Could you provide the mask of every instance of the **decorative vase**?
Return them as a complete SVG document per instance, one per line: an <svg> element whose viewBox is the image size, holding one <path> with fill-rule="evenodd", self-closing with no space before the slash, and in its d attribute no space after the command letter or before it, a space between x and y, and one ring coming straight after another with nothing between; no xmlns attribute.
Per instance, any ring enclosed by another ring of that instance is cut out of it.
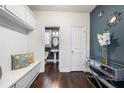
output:
<svg viewBox="0 0 124 93"><path fill-rule="evenodd" d="M0 80L2 76L2 69L0 65Z"/></svg>
<svg viewBox="0 0 124 93"><path fill-rule="evenodd" d="M107 66L108 63L107 58L108 60L107 55L107 46L103 46L101 50L101 62L102 64L106 64Z"/></svg>

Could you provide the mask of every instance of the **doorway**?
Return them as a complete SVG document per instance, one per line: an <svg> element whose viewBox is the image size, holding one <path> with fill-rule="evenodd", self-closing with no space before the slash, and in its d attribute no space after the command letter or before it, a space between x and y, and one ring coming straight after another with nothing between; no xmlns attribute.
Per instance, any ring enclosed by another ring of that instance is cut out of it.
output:
<svg viewBox="0 0 124 93"><path fill-rule="evenodd" d="M55 64L58 66L59 64L59 33L60 27L53 27L47 26L49 27L45 27L45 48L44 46L45 50L44 48L45 52L44 56L45 54L45 64L52 64L50 63Z"/></svg>

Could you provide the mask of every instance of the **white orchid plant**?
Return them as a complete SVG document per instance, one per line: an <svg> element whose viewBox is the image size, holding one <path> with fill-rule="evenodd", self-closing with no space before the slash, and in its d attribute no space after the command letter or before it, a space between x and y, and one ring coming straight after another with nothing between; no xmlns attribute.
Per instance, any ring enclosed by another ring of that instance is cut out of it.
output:
<svg viewBox="0 0 124 93"><path fill-rule="evenodd" d="M110 32L107 30L103 32L98 32L97 34L97 38L100 45L101 46L103 47L111 44L110 39Z"/></svg>

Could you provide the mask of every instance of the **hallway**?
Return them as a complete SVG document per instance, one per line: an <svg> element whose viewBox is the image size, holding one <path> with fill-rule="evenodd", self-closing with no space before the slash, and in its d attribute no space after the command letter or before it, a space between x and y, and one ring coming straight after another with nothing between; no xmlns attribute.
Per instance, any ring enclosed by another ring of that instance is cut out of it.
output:
<svg viewBox="0 0 124 93"><path fill-rule="evenodd" d="M84 73L82 72L75 72L63 73L59 72L58 67L58 65L57 64L47 63L46 63L45 67L45 71L44 73L40 73L39 75L30 87L31 88L91 88L93 87L88 81L84 75Z"/></svg>

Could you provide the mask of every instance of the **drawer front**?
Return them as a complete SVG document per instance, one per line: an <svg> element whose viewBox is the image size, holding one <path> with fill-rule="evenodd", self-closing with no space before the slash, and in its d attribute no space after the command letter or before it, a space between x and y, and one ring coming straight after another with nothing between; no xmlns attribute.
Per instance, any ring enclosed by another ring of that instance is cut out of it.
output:
<svg viewBox="0 0 124 93"><path fill-rule="evenodd" d="M31 81L31 75L30 77L31 73L30 71L29 73L19 80L16 84L16 88L25 88L27 85L28 87L28 85Z"/></svg>
<svg viewBox="0 0 124 93"><path fill-rule="evenodd" d="M41 65L38 65L35 67L28 73L16 83L16 88L25 88L29 86L27 85L31 85L30 84L34 78L37 74L38 72L39 74L40 66Z"/></svg>

